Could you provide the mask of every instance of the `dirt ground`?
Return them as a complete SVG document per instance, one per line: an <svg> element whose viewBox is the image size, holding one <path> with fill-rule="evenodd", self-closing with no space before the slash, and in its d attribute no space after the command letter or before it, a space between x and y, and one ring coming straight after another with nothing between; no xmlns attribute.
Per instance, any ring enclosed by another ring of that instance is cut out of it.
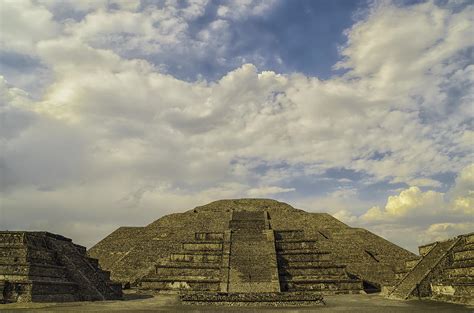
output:
<svg viewBox="0 0 474 313"><path fill-rule="evenodd" d="M67 312L75 311L80 312L161 312L233 312L287 312L291 313L318 312L343 312L368 313L373 312L392 313L404 312L408 313L425 312L447 313L462 312L474 313L474 306L467 306L423 300L401 301L386 299L376 294L369 295L341 295L325 297L326 305L317 305L310 307L239 307L217 306L189 306L180 304L176 295L160 295L153 297L125 295L125 300L118 301L58 303L0 304L0 312Z"/></svg>

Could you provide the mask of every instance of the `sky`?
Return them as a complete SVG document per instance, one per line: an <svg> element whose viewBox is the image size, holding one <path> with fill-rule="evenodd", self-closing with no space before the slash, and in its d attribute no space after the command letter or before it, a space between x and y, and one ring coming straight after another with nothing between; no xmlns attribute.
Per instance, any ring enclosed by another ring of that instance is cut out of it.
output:
<svg viewBox="0 0 474 313"><path fill-rule="evenodd" d="M120 226L143 226L164 215L183 211L221 198L273 198L310 212L327 212L351 226L365 228L414 252L419 245L474 231L473 89L474 5L471 1L450 0L436 1L188 0L78 0L0 0L0 230L46 230L73 238L75 242L90 247Z"/></svg>

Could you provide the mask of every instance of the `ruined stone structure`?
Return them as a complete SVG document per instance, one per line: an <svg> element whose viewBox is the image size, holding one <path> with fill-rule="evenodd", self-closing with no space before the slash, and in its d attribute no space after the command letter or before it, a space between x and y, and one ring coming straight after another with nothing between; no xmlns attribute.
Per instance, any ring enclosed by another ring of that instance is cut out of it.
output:
<svg viewBox="0 0 474 313"><path fill-rule="evenodd" d="M109 278L110 273L100 269L97 260L87 256L85 247L73 243L70 239L57 235L45 232L28 232L0 231L0 302L52 302L75 301L120 299L122 295L121 285L112 283Z"/></svg>
<svg viewBox="0 0 474 313"><path fill-rule="evenodd" d="M308 297L308 292L315 292L319 294L358 293L365 289L378 289L382 285L394 283L396 279L396 270L415 255L364 229L352 228L326 213L308 213L277 201L256 199L220 200L182 213L167 215L144 227L121 227L90 249L89 254L99 259L101 266L112 272L112 278L125 284L134 285L143 290L162 291L174 291L183 290L207 293L202 301L212 301L226 294L231 298L248 293L259 293L263 295L294 293L294 297L280 299L298 299L302 301L312 301L319 298ZM257 301L264 302L272 298L263 296ZM193 296L189 296L191 301L200 302ZM244 296L249 299L254 296Z"/></svg>
<svg viewBox="0 0 474 313"><path fill-rule="evenodd" d="M461 235L449 240L433 243L419 247L420 256L407 261L403 270L397 273L398 280L394 286L388 287L388 293L389 297L401 299L406 299L415 297L426 298L431 298L444 301L463 303L474 304L474 233Z"/></svg>

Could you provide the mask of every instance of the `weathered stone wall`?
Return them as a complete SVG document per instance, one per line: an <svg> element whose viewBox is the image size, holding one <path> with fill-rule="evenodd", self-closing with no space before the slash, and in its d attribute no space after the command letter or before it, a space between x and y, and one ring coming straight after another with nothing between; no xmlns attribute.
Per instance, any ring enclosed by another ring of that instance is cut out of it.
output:
<svg viewBox="0 0 474 313"><path fill-rule="evenodd" d="M181 251L181 242L191 242L195 239L196 233L223 233L228 230L233 211L243 211L268 212L267 223L271 224L272 228L282 234L285 230L299 230L305 234L305 238L318 241L314 248L330 252L335 263L347 266L347 272L369 282L379 285L395 281L396 268L402 268L406 260L417 256L365 230L352 228L325 213L310 213L293 208L287 204L272 200L258 199L240 199L238 200L223 200L214 202L183 213L167 215L140 229L128 230L133 234L126 236L126 230L118 230L100 242L89 251L90 255L99 259L102 267L111 271L113 279L125 282L133 282L147 274L157 262L166 261L169 255Z"/></svg>
<svg viewBox="0 0 474 313"><path fill-rule="evenodd" d="M70 239L54 234L43 232L0 232L0 293L2 297L1 301L16 302L41 301L71 301L116 299L121 298L121 288L109 280L109 272L103 271L98 267L98 261L87 257L85 247L73 244Z"/></svg>
<svg viewBox="0 0 474 313"><path fill-rule="evenodd" d="M281 290L286 292L313 291L326 294L343 293L360 293L363 288L362 281L359 279L351 277L347 274L345 265L337 264L332 257L332 252L322 249L319 243L321 239L312 239L306 238L303 231L299 230L290 231L286 231L275 231L278 266Z"/></svg>
<svg viewBox="0 0 474 313"><path fill-rule="evenodd" d="M112 279L126 283L134 284L139 279L143 277L153 268L156 263L168 260L170 255L181 250L182 246L182 242L191 242L195 239L196 233L209 233L224 232L227 228L231 213L230 211L208 212L200 212L197 210L190 210L189 212L168 215L152 223L138 231L124 243L114 232L88 251L89 255L99 259L101 266L110 271ZM115 258L116 254L121 256L113 262L106 261L111 257ZM113 242L117 242L117 246L112 245Z"/></svg>
<svg viewBox="0 0 474 313"><path fill-rule="evenodd" d="M431 294L434 299L453 302L464 303L474 305L474 233L459 236L459 241L448 254L446 258L446 262L439 273L430 280Z"/></svg>
<svg viewBox="0 0 474 313"><path fill-rule="evenodd" d="M199 232L194 234L193 241L186 242L182 242L180 250L170 254L168 258L162 259L154 264L154 269L150 271L138 281L138 285L141 290L148 290L153 292L186 290L189 291L219 291L221 281L221 269L224 234L215 232Z"/></svg>
<svg viewBox="0 0 474 313"><path fill-rule="evenodd" d="M416 297L420 297L424 298L431 297L438 300L463 303L474 304L474 233L463 235L444 241L431 243L419 247L421 257L416 260L406 262L406 267L405 274L401 275L398 282L394 287L388 288L388 294L392 297L403 298Z"/></svg>

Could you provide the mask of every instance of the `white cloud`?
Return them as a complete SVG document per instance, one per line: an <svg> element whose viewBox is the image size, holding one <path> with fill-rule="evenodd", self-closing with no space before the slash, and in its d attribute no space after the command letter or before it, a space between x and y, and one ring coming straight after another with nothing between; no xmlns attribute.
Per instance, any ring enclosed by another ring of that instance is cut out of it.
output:
<svg viewBox="0 0 474 313"><path fill-rule="evenodd" d="M335 218L348 224L352 224L357 222L357 217L355 216L348 210L342 209L344 210L340 210L332 214Z"/></svg>
<svg viewBox="0 0 474 313"><path fill-rule="evenodd" d="M260 197L277 194L290 192L295 190L295 188L284 188L276 186L263 186L261 187L253 188L247 191L247 194L251 197Z"/></svg>
<svg viewBox="0 0 474 313"><path fill-rule="evenodd" d="M376 206L371 208L359 217L362 221L367 223L382 222L393 222L398 220L409 219L413 220L421 217L429 221L435 216L442 216L448 214L459 214L472 217L474 213L474 163L463 169L459 172L454 184L448 192L444 193L431 190L423 192L418 186L413 186L401 191L398 195L388 197L385 207L382 209Z"/></svg>
<svg viewBox="0 0 474 313"><path fill-rule="evenodd" d="M225 3L219 6L217 10L217 14L219 17L231 19L244 19L250 16L259 16L264 14L268 12L279 0L232 0L230 1L224 1Z"/></svg>
<svg viewBox="0 0 474 313"><path fill-rule="evenodd" d="M16 52L24 54L33 54L35 44L41 40L52 38L60 32L60 27L53 20L53 16L46 8L34 4L30 1L2 1L0 8L0 27L1 31L0 42L0 48L3 50Z"/></svg>
<svg viewBox="0 0 474 313"><path fill-rule="evenodd" d="M451 211L468 215L474 216L474 164L473 164L463 169L456 179L455 184L448 194L453 204L451 210Z"/></svg>
<svg viewBox="0 0 474 313"><path fill-rule="evenodd" d="M424 217L431 215L439 214L439 211L443 209L444 200L442 193L429 190L430 191L422 192L418 187L414 186L402 191L401 191L399 195L389 197L383 210L377 207L373 207L366 212L360 219L370 222L380 220L390 220L409 217L413 219L413 216L420 215Z"/></svg>
<svg viewBox="0 0 474 313"><path fill-rule="evenodd" d="M452 238L458 235L473 232L474 228L474 222L462 222L460 223L438 223L430 225L426 231L418 235L418 241L424 243L428 243L436 241L440 241Z"/></svg>
<svg viewBox="0 0 474 313"><path fill-rule="evenodd" d="M207 2L191 1L182 7L166 6L139 11L134 3L77 2L64 3L85 16L54 22L50 10L59 14L59 5L44 2L1 5L2 13L15 16L2 31L2 38L9 38L6 30L15 28L18 36L5 44L7 49L33 54L52 72L51 81L40 99L34 99L21 89L1 81L2 114L17 122L4 124L2 160L2 209L27 215L41 207L45 216L56 216L50 227L75 217L83 225L112 217L116 225L127 224L132 211L135 224L143 224L164 213L225 197L277 195L299 189L282 183L300 175L323 175L328 168L343 168L364 174L369 182L405 183L412 186L389 198L385 207L374 207L360 218L354 212L373 205L358 198L357 181L340 178L339 183L356 185L339 190L332 190L325 195L294 200L308 209L329 211L350 222L367 222L376 227L382 222L410 223L409 219L429 216L432 224L457 222L440 220L448 215L462 217L472 213L472 169L461 173L450 192L424 191L415 186L442 187L433 175L461 170L472 162L472 132L467 125L472 112L472 66L467 66L466 47L471 45L468 26L472 24L470 7L455 13L431 2L404 8L381 5L347 32L348 42L342 52L346 59L338 65L350 71L346 75L325 80L298 74L281 74L270 71L259 71L255 65L245 63L216 81L183 81L164 73L160 63L139 59L153 52L185 62L189 55L216 58L227 64L226 48L231 39L228 35L235 19L267 12L274 2L245 2L242 10L233 8L230 1L217 10L220 17L190 36L190 21L204 14ZM19 216L8 215L10 225L25 225ZM34 31L26 23L28 13L39 23ZM261 173L256 169L262 163L275 167ZM456 86L464 86L454 97L449 90Z"/></svg>
<svg viewBox="0 0 474 313"><path fill-rule="evenodd" d="M413 186L428 187L440 187L442 186L441 182L440 182L437 180L426 178L418 178L408 181L408 184Z"/></svg>
<svg viewBox="0 0 474 313"><path fill-rule="evenodd" d="M425 244L433 241L444 240L457 235L474 231L474 222L472 222L474 215L474 165L472 164L462 169L458 174L454 185L445 193L428 190L424 192L415 186L403 190L397 195L388 197L386 204L383 208L376 206L371 208L362 214L358 215L347 209L341 209L332 215L350 224L366 227L399 243L408 242L405 237L409 234L417 239L407 244L414 252L417 245Z"/></svg>

